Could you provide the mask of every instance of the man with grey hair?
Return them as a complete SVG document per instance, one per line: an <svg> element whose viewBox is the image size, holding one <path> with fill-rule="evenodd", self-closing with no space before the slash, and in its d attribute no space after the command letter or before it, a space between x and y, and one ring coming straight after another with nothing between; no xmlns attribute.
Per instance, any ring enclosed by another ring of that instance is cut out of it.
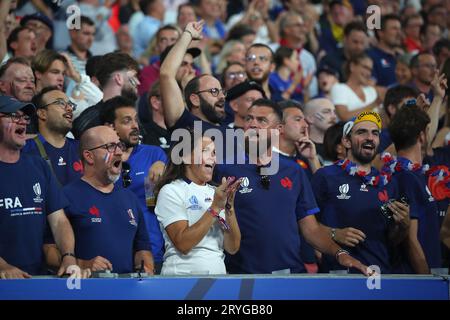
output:
<svg viewBox="0 0 450 320"><path fill-rule="evenodd" d="M322 164L323 162L324 154L324 150L323 145L325 133L327 129L336 123L337 118L334 105L329 99L325 98L316 98L309 101L304 107L304 112L306 120L309 125L309 135L310 139L314 142L319 159Z"/></svg>

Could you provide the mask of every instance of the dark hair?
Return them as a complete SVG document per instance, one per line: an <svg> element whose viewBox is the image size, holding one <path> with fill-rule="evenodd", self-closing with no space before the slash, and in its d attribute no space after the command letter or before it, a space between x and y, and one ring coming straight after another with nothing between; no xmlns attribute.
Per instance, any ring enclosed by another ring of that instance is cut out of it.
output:
<svg viewBox="0 0 450 320"><path fill-rule="evenodd" d="M103 56L99 55L95 55L97 56L93 56L89 57L87 61L85 66L86 74L90 77L96 77L96 73L99 65L100 65Z"/></svg>
<svg viewBox="0 0 450 320"><path fill-rule="evenodd" d="M268 107L272 109L274 113L277 117L280 122L282 121L283 117L283 113L278 103L269 99L263 98L259 98L253 102L249 109L251 108L258 107Z"/></svg>
<svg viewBox="0 0 450 320"><path fill-rule="evenodd" d="M226 41L233 40L242 40L243 37L249 35L256 35L256 32L249 26L245 24L238 24L229 30L227 38Z"/></svg>
<svg viewBox="0 0 450 320"><path fill-rule="evenodd" d="M406 17L403 21L402 26L404 28L406 28L407 27L409 22L414 19L418 19L419 18L423 20L422 14L421 16L419 13L417 13L407 16Z"/></svg>
<svg viewBox="0 0 450 320"><path fill-rule="evenodd" d="M344 64L344 73L345 79L348 79L350 75L350 68L351 64L358 64L363 60L368 59L372 60L370 56L365 53L360 53L362 54L355 55L351 55L350 59L346 62Z"/></svg>
<svg viewBox="0 0 450 320"><path fill-rule="evenodd" d="M338 122L327 129L324 135L323 147L324 149L324 157L325 159L333 162L339 160L337 154L336 147L340 144L342 139L343 133L344 122Z"/></svg>
<svg viewBox="0 0 450 320"><path fill-rule="evenodd" d="M180 150L178 154L181 158L187 155L182 152L186 149L178 147L180 144L186 142L184 140L185 136L182 136L180 140L172 144L172 145L168 152L169 156L165 169L161 177L154 187L154 192L157 199L160 190L166 185L178 179L186 179L186 167L188 165L183 162L179 164L175 164L172 158L174 149L176 148ZM192 153L198 143L200 142L195 133L193 129L188 130L189 134L190 144L190 152ZM200 137L203 139L204 135L200 133Z"/></svg>
<svg viewBox="0 0 450 320"><path fill-rule="evenodd" d="M144 14L147 12L149 6L153 4L156 0L140 0L139 2L139 6L141 10Z"/></svg>
<svg viewBox="0 0 450 320"><path fill-rule="evenodd" d="M253 48L265 48L270 51L271 57L270 61L273 62L274 57L274 53L273 51L268 45L260 43L254 43L248 48L246 52L246 56L248 55L249 51Z"/></svg>
<svg viewBox="0 0 450 320"><path fill-rule="evenodd" d="M380 30L376 29L375 31L375 35L378 40L379 40L379 31L384 31L386 27L388 21L393 20L399 21L401 25L401 18L396 14L388 14L381 17L381 19Z"/></svg>
<svg viewBox="0 0 450 320"><path fill-rule="evenodd" d="M435 44L432 49L434 55L437 56L441 53L441 51L445 48L448 50L450 50L450 40L448 39L439 39Z"/></svg>
<svg viewBox="0 0 450 320"><path fill-rule="evenodd" d="M367 29L364 23L363 23L359 21L352 21L345 26L344 31L344 35L345 37L349 36L352 31L360 31L366 34L367 36Z"/></svg>
<svg viewBox="0 0 450 320"><path fill-rule="evenodd" d="M106 85L110 78L112 74L117 71L128 70L134 70L139 73L139 65L132 57L125 53L117 52L112 52L104 55L98 64L98 68L96 74L96 76L102 88Z"/></svg>
<svg viewBox="0 0 450 320"><path fill-rule="evenodd" d="M440 28L439 25L432 23L424 23L421 28L420 33L421 36L425 36L427 31L429 27L433 27L434 26Z"/></svg>
<svg viewBox="0 0 450 320"><path fill-rule="evenodd" d="M276 51L273 59L275 63L276 67L276 69L279 69L284 64L284 60L285 58L290 59L294 50L291 48L284 46L280 46Z"/></svg>
<svg viewBox="0 0 450 320"><path fill-rule="evenodd" d="M26 30L30 32L35 32L33 30L27 27L23 26L19 26L14 29L13 29L8 37L7 42L7 50L13 53L14 53L14 51L11 46L11 44L18 41L19 37L19 35L21 32Z"/></svg>
<svg viewBox="0 0 450 320"><path fill-rule="evenodd" d="M81 15L80 18L80 26L84 24L91 26L95 26L95 22L90 18L87 16Z"/></svg>
<svg viewBox="0 0 450 320"><path fill-rule="evenodd" d="M391 121L388 128L391 138L397 151L403 150L409 148L417 143L420 133L425 131L427 126L431 122L428 114L416 105L410 105L399 109L394 116Z"/></svg>
<svg viewBox="0 0 450 320"><path fill-rule="evenodd" d="M177 26L169 24L163 26L159 29L158 30L156 34L156 39L158 39L162 31L169 30L171 30L176 31L180 36L180 30Z"/></svg>
<svg viewBox="0 0 450 320"><path fill-rule="evenodd" d="M404 99L408 97L416 97L420 94L419 93L417 89L409 86L403 85L397 85L387 90L383 104L384 109L389 118L392 116L389 110L388 106L391 105L395 106L397 108L402 101Z"/></svg>
<svg viewBox="0 0 450 320"><path fill-rule="evenodd" d="M235 61L227 63L227 64L224 68L221 75L221 82L222 86L225 86L226 74L226 73L230 67L234 65L238 65L242 67L245 73L245 67L242 63Z"/></svg>
<svg viewBox="0 0 450 320"><path fill-rule="evenodd" d="M200 78L204 77L205 76L209 76L206 74L202 74L204 75L197 76L190 80L186 85L184 89L184 98L187 106L189 110L192 110L193 105L191 101L190 100L190 95L199 91L200 83Z"/></svg>
<svg viewBox="0 0 450 320"><path fill-rule="evenodd" d="M43 96L49 92L53 91L57 91L64 92L61 90L56 86L48 86L46 87L45 87L37 94L32 98L32 102L35 106L37 110L38 109L42 107L42 106L46 104L43 100Z"/></svg>
<svg viewBox="0 0 450 320"><path fill-rule="evenodd" d="M130 107L134 108L135 103L131 100L121 96L116 96L104 102L101 109L100 108L99 118L102 124L107 124L105 123L113 124L116 119L116 110L125 107Z"/></svg>
<svg viewBox="0 0 450 320"><path fill-rule="evenodd" d="M55 50L46 49L38 53L33 59L31 65L32 68L34 73L37 71L41 73L45 73L50 67L52 63L56 60L60 60L66 67L67 68L68 63L66 58Z"/></svg>
<svg viewBox="0 0 450 320"><path fill-rule="evenodd" d="M31 67L30 66L30 64L27 59L26 59L22 57L12 57L14 58L10 58L7 62L0 66L0 79L2 78L7 71L11 66L13 64L20 64Z"/></svg>
<svg viewBox="0 0 450 320"><path fill-rule="evenodd" d="M285 118L285 110L291 108L296 108L302 111L303 113L303 107L301 103L297 101L292 99L287 99L289 100L284 100L278 103L279 106L283 116L282 119L284 122Z"/></svg>

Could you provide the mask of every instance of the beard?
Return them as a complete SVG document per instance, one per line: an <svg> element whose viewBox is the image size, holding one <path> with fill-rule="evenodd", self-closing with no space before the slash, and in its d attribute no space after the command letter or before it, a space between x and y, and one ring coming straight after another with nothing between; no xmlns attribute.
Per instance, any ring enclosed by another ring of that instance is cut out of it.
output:
<svg viewBox="0 0 450 320"><path fill-rule="evenodd" d="M200 101L200 109L201 111L208 120L209 121L216 124L220 123L224 118L225 114L221 114L215 110L215 106L213 105L212 105L200 96L199 95Z"/></svg>
<svg viewBox="0 0 450 320"><path fill-rule="evenodd" d="M108 181L113 184L114 184L119 180L120 176L120 174L116 175L115 175L108 173L107 176Z"/></svg>
<svg viewBox="0 0 450 320"><path fill-rule="evenodd" d="M138 93L137 95L136 89L132 88L133 87L129 87L124 86L121 90L121 96L133 101L134 102L136 102L138 98Z"/></svg>
<svg viewBox="0 0 450 320"><path fill-rule="evenodd" d="M357 160L359 163L364 165L372 162L376 156L376 153L377 147L374 142L373 144L374 148L373 155L364 155L360 147L359 149L358 146L352 143L351 153L352 153L353 158ZM367 144L369 142L366 142L363 144Z"/></svg>
<svg viewBox="0 0 450 320"><path fill-rule="evenodd" d="M131 148L134 147L139 144L139 138L137 142L131 142L131 136L138 136L138 138L140 133L139 130L133 130L129 135L127 138L122 140L125 144L127 148Z"/></svg>

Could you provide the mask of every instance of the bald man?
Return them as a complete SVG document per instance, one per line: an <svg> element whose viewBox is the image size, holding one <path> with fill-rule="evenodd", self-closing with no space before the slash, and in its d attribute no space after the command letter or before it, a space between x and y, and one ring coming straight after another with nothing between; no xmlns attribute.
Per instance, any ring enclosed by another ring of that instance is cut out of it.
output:
<svg viewBox="0 0 450 320"><path fill-rule="evenodd" d="M309 125L309 136L316 146L316 150L320 160L323 165L324 151L323 144L324 140L324 136L327 129L336 123L337 118L335 111L335 107L331 100L324 98L317 98L309 101L304 107L304 112L306 120Z"/></svg>
<svg viewBox="0 0 450 320"><path fill-rule="evenodd" d="M150 243L139 202L134 193L114 184L120 178L122 171L122 156L127 147L119 138L117 134L112 128L105 126L99 126L87 130L81 137L80 143L81 157L84 169L84 176L63 188L63 191L71 203L67 209L67 215L72 224L76 238L75 251L80 265L93 271L111 270L116 273L130 273L138 269L153 274L154 265L152 255L150 251Z"/></svg>

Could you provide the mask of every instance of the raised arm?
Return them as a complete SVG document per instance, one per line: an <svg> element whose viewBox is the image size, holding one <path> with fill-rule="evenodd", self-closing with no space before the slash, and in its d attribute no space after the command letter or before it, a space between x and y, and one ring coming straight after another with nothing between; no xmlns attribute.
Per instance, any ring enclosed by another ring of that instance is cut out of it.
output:
<svg viewBox="0 0 450 320"><path fill-rule="evenodd" d="M173 127L176 122L184 112L185 106L181 89L180 89L176 80L176 75L177 71L181 65L184 56L188 47L192 40L198 40L202 38L203 21L192 22L187 25L184 31L174 46L170 51L161 66L160 71L160 79L161 97L163 106L165 121L169 128Z"/></svg>

